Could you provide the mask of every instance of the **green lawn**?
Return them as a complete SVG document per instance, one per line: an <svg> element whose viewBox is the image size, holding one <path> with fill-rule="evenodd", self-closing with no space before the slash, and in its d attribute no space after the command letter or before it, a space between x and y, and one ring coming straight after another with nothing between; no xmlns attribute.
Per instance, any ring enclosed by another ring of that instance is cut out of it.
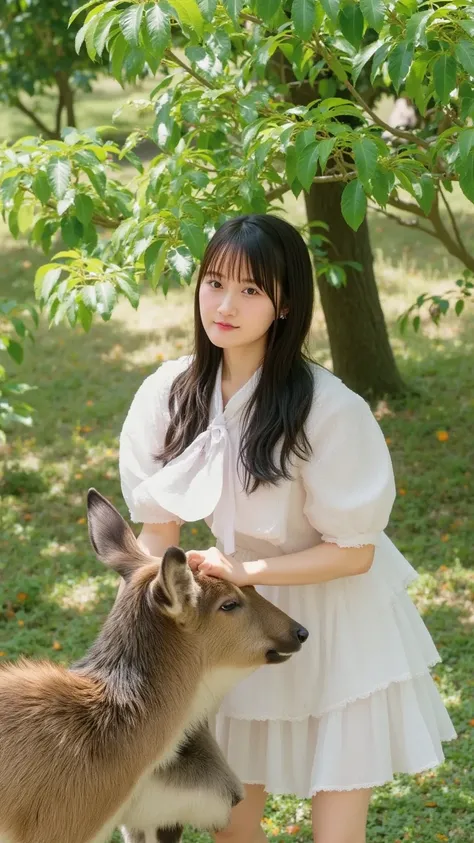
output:
<svg viewBox="0 0 474 843"><path fill-rule="evenodd" d="M399 489L389 533L421 574L412 591L444 659L434 675L460 735L458 740L446 747L447 762L434 773L402 778L375 793L369 824L369 843L393 843L397 841L471 843L474 839L474 635L474 576L472 566L474 528L472 523L474 398L474 318L468 312L459 319L451 315L437 328L424 321L422 333L400 336L394 321L421 291L441 291L452 285L458 268L435 240L400 227L373 213L370 224L381 296L399 366L407 382L417 390L401 402L380 403L375 410L391 447ZM189 348L192 307L189 290L168 295L145 293L137 313L121 302L111 323L97 322L88 335L62 327L49 331L42 324L35 346L29 347L19 377L39 388L29 397L36 410L34 428L13 431L4 450L0 474L0 658L15 658L22 654L46 657L65 662L78 657L90 643L109 608L117 586L116 579L99 564L89 547L85 517L85 493L93 485L115 502L125 516L117 473L117 435L136 386L164 359L181 355ZM32 300L32 277L42 258L22 241L13 241L4 227L0 229L3 264L0 293L24 302ZM267 833L277 841L311 839L308 802L288 797L267 800ZM323 364L330 360L323 320L319 308L315 315L312 339L314 353ZM472 236L474 218L472 207L457 193L453 200L458 221L468 241ZM206 529L200 523L183 529L184 547L206 541ZM105 108L115 109L107 98L86 106L106 123ZM292 219L302 219L302 205L292 200L285 206ZM188 843L209 840L208 836L186 833Z"/></svg>

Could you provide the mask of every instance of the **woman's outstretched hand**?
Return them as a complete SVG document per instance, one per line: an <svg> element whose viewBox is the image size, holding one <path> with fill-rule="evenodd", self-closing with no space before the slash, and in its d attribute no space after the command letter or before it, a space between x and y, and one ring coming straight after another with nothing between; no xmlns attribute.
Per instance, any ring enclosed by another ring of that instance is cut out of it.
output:
<svg viewBox="0 0 474 843"><path fill-rule="evenodd" d="M214 546L203 551L191 550L186 553L187 560L189 565L193 571L198 571L203 574L208 576L212 576L226 580L240 587L242 587L249 584L247 574L242 563L229 559Z"/></svg>

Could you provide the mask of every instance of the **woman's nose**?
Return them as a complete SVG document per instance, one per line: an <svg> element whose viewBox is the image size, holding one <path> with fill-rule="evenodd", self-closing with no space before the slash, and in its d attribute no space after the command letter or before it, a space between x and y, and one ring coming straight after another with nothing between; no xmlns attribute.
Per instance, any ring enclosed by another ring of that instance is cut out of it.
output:
<svg viewBox="0 0 474 843"><path fill-rule="evenodd" d="M235 305L234 298L231 293L227 293L223 298L218 308L218 312L227 313L231 312L235 310Z"/></svg>

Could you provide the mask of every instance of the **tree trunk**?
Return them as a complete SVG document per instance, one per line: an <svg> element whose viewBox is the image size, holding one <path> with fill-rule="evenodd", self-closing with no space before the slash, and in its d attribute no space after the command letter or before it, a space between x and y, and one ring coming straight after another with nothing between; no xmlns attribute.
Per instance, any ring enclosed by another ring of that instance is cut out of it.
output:
<svg viewBox="0 0 474 843"><path fill-rule="evenodd" d="M350 388L370 399L386 395L397 395L406 391L397 368L389 341L383 313L381 307L373 270L373 259L366 219L356 233L347 225L341 213L340 200L344 185L337 183L313 184L305 199L308 221L323 220L329 227L328 236L333 243L328 249L328 256L339 262L346 260L357 261L362 267L361 271L347 267L347 285L341 288L334 288L323 277L317 280L327 326L334 371ZM288 96L295 105L307 105L319 96L317 88L305 82L298 85L288 60L280 55L278 60L286 82L291 83Z"/></svg>
<svg viewBox="0 0 474 843"><path fill-rule="evenodd" d="M317 281L328 332L334 371L350 388L369 399L386 395L402 394L405 390L404 385L396 366L389 340L374 275L372 255L367 220L363 222L357 233L348 227L341 213L340 203L343 187L340 183L315 184L305 198L308 221L322 220L328 225L331 242L327 249L329 258L336 262L349 260L358 262L362 267L361 273L356 268L346 267L347 283L345 287L335 288L322 276Z"/></svg>
<svg viewBox="0 0 474 843"><path fill-rule="evenodd" d="M66 108L67 127L76 127L76 121L74 107L74 92L69 83L69 77L65 71L59 71L55 74L59 93L59 99L61 110ZM61 128L59 125L59 133Z"/></svg>

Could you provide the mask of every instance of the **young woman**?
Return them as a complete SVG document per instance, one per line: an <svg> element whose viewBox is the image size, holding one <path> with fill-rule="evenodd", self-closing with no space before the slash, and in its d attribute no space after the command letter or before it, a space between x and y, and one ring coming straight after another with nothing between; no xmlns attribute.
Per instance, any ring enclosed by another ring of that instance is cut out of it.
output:
<svg viewBox="0 0 474 843"><path fill-rule="evenodd" d="M396 772L412 773L434 767L443 760L441 741L454 738L456 734L428 670L440 659L428 631L405 590L416 572L384 533L395 496L392 466L384 437L367 404L326 369L311 362L303 350L309 332L313 307L313 280L309 252L299 233L289 223L270 215L245 215L226 222L210 241L199 271L195 301L195 346L193 355L165 363L144 381L133 400L121 433L120 462L122 489L133 520L144 524L139 541L148 552L159 556L168 544L178 544L181 523L205 518L216 539L216 547L188 552L190 567L242 586L252 585L310 630L308 645L284 665L261 668L226 696L212 725L229 762L246 785L246 799L234 809L231 826L217 836L218 843L255 843L266 839L260 824L267 792L312 797L314 838L317 843L363 843L371 789L392 779Z"/></svg>

